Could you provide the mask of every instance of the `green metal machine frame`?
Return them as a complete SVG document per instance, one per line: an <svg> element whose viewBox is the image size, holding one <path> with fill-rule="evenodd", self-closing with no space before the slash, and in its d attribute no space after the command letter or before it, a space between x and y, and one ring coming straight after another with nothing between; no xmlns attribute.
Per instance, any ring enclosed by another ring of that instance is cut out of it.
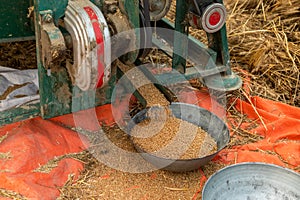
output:
<svg viewBox="0 0 300 200"><path fill-rule="evenodd" d="M2 2L1 5L6 5L0 13L0 42L16 41L36 38L37 48L37 63L39 79L39 87L40 103L33 104L11 109L0 113L0 125L11 123L35 116L40 116L46 119L70 113L100 105L110 103L111 99L112 91L117 80L116 73L117 69L114 69L108 84L97 91L82 91L77 87L71 84L71 80L65 67L65 60L58 63L51 69L44 66L41 49L41 31L44 22L46 23L50 15L57 29L67 35L66 31L60 26L60 20L63 19L68 0L63 0L59 1L55 0L38 0L30 1L18 0L18 2ZM173 49L173 60L172 67L183 74L188 79L199 77L210 76L216 73L222 72L223 76L222 82L216 79L216 84L219 84L227 90L237 89L241 85L241 81L237 76L226 78L232 74L230 67L230 61L227 41L226 26L216 33L207 35L209 43L208 48L203 44L192 37L188 36L188 26L185 21L188 10L188 1L184 0L177 0L176 20L175 26L164 19L158 22L157 25L175 30ZM203 66L196 68L186 68L186 61L188 53L189 45L196 46L200 52L206 52L217 65L209 66ZM129 19L134 28L139 28L139 0L122 0ZM154 75L158 81L163 82L175 83L181 80L181 77L172 76L170 79L170 74ZM34 21L28 17L28 8L34 5ZM102 10L103 0L93 0L92 2ZM51 39L59 39L58 33L54 31L48 34ZM162 42L153 37L152 43L158 46L165 46ZM217 0L212 2L223 3L222 0ZM182 34L189 37L182 38ZM13 13L8 15L7 10ZM32 25L35 25L35 32ZM188 40L185 42L181 41Z"/></svg>
<svg viewBox="0 0 300 200"><path fill-rule="evenodd" d="M32 40L35 38L34 35L34 24L32 20L28 17L30 5L34 5L33 4L32 0L23 1L17 0L19 1L12 1L0 0L0 6L1 4L0 11L0 42L20 41L27 40Z"/></svg>

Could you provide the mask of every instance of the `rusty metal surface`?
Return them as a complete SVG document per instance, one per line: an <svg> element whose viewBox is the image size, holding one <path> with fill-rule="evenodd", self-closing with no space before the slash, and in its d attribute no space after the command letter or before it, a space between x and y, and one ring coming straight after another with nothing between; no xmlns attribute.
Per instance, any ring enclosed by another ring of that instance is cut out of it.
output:
<svg viewBox="0 0 300 200"><path fill-rule="evenodd" d="M52 16L53 14L51 10L46 10L48 11L42 11L40 12L41 32L41 42L42 56L41 54L43 65L46 69L50 69L52 66L56 66L60 65L61 62L66 59L65 55L66 51L66 47L63 35L59 28L55 26L53 17Z"/></svg>

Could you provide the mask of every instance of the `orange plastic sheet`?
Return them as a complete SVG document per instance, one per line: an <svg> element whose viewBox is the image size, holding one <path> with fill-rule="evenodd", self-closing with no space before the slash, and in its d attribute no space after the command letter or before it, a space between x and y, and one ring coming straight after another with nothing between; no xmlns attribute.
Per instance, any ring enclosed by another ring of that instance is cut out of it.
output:
<svg viewBox="0 0 300 200"><path fill-rule="evenodd" d="M240 145L225 149L219 152L217 156L213 160L213 162L226 164L227 165L244 162L261 162L274 164L292 169L296 169L299 170L300 164L300 108L291 106L278 102L268 100L258 97L251 97L249 102L238 100L235 106L240 113L246 115L253 122L235 122L230 119L229 113L225 114L228 116L227 121L231 136L237 133L234 130L240 126L245 129L249 129L248 133L262 136L262 139L257 142L249 142L244 145ZM205 91L191 91L181 93L181 100L184 102L198 105L209 110L221 118L224 119L225 108L220 105L210 96L209 92L204 90ZM199 188L192 199L196 199L201 192L203 187L203 181L207 178L201 169L199 170L202 175ZM198 100L191 98L189 98L196 94ZM257 128L252 128L254 122Z"/></svg>
<svg viewBox="0 0 300 200"><path fill-rule="evenodd" d="M241 113L246 115L249 118L256 122L256 128L250 129L249 133L261 135L263 139L256 142L234 147L230 149L222 151L218 156L218 159L226 163L239 162L264 162L276 164L284 167L288 167L292 169L299 168L300 164L300 108L295 107L265 99L258 97L251 97L251 103L240 100L237 101L236 107ZM239 124L246 128L248 124Z"/></svg>
<svg viewBox="0 0 300 200"><path fill-rule="evenodd" d="M0 144L0 153L6 157L0 157L0 187L9 190L17 192L30 199L55 199L59 194L58 187L61 187L67 180L70 174L78 175L83 166L81 162L68 158L62 159L57 166L48 173L35 172L38 167L45 164L50 160L58 156L81 151L88 146L89 143L69 128L79 127L93 131L98 129L97 124L113 125L118 121L122 120L123 114L128 108L128 102L119 100L114 106L115 113L112 112L112 106L110 104L72 114L66 115L48 120L42 120L40 117L4 126L0 128L0 136L3 140ZM280 103L271 101L257 97L251 97L251 103L239 100L235 105L238 110L256 123L256 128L250 130L250 133L262 135L263 139L257 142L249 143L223 150L215 157L214 162L221 162L227 164L256 161L276 164L294 169L300 165L300 109ZM203 91L185 91L180 94L180 100L184 102L198 105L212 111L220 117L226 116L225 109L211 98L209 92L205 90ZM235 133L234 129L238 126L242 126L245 128L251 124L244 123L242 124L233 124L231 133L232 137ZM85 116L96 116L91 118L85 118ZM190 97L196 95L197 99ZM81 119L79 122L74 118Z"/></svg>
<svg viewBox="0 0 300 200"><path fill-rule="evenodd" d="M231 135L236 134L234 130L240 126L247 130L248 129L248 133L262 136L263 139L253 143L249 142L244 145L235 146L230 149L223 150L218 154L214 160L216 162L221 162L228 164L243 162L262 162L271 163L290 168L292 169L299 168L300 164L300 108L258 97L250 97L251 102L248 102L238 99L235 105L236 109L242 114L246 115L246 117L252 120L252 123L248 123L244 122L240 124L238 123L232 122L228 124L231 130ZM224 119L224 108L212 99L208 91L194 91L190 92L182 92L182 100L187 103L196 104L211 111L220 117ZM195 93L198 99L196 103L194 99L190 99L191 93ZM256 128L251 128L252 125L255 124ZM230 120L229 114L227 112L228 120Z"/></svg>
<svg viewBox="0 0 300 200"><path fill-rule="evenodd" d="M67 180L69 175L72 174L76 177L83 168L83 164L76 160L69 158L65 158L59 161L56 167L49 172L38 172L39 167L44 165L50 160L63 155L71 153L81 152L87 143L80 138L79 138L77 133L65 128L50 121L44 120L38 117L38 118L28 120L1 127L0 130L0 136L2 141L0 144L0 168L0 188L8 190L12 192L16 192L29 199L55 199L59 194L58 188L64 185Z"/></svg>

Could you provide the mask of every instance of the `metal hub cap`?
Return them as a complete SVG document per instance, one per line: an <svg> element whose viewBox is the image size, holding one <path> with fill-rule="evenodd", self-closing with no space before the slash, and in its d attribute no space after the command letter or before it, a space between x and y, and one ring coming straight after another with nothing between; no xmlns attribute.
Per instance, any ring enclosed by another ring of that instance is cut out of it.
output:
<svg viewBox="0 0 300 200"><path fill-rule="evenodd" d="M225 23L226 17L226 10L223 4L215 3L210 5L205 9L205 10L202 16L202 28L208 33L213 33L218 31L222 28Z"/></svg>
<svg viewBox="0 0 300 200"><path fill-rule="evenodd" d="M147 0L148 1L149 1L150 19L152 21L157 21L161 19L166 15L170 8L172 1L173 0ZM142 0L142 2L145 1L147 1L145 0Z"/></svg>

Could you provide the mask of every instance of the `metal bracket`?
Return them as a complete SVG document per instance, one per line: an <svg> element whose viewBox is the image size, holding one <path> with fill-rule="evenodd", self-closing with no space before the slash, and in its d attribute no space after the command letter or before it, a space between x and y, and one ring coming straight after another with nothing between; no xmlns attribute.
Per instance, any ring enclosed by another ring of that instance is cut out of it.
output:
<svg viewBox="0 0 300 200"><path fill-rule="evenodd" d="M41 25L41 36L40 40L41 40L42 55L42 59L43 65L46 69L50 69L54 66L59 66L58 64L64 60L65 60L66 48L64 38L61 32L58 27L56 27L53 21L53 17L52 16L53 14L51 10L46 10L44 11L40 11L39 14Z"/></svg>

